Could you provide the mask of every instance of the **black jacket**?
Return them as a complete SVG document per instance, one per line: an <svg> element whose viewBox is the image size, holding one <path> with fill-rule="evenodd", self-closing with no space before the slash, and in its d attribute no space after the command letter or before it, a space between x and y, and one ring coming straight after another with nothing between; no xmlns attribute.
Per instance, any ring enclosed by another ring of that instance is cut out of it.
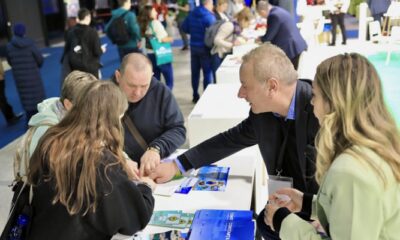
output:
<svg viewBox="0 0 400 240"><path fill-rule="evenodd" d="M186 134L186 129L184 126L184 119L176 100L171 91L162 83L154 78L151 81L149 89L143 99L136 103L129 103L129 107L126 113L131 119L146 142L150 146L157 146L160 150L161 158L167 157L171 154L180 146L185 142ZM145 151L137 142L124 123L125 135L125 151L131 159L140 163L140 159Z"/></svg>
<svg viewBox="0 0 400 240"><path fill-rule="evenodd" d="M12 70L16 85L23 108L27 111L35 111L37 108L37 104L41 102L45 99L45 92L41 76L40 69L44 61L41 53L34 43L34 41L26 37L14 36L8 44L6 48L7 54L7 60Z"/></svg>
<svg viewBox="0 0 400 240"><path fill-rule="evenodd" d="M85 48L85 57L84 55L85 64L79 68L70 70L78 70L90 73L97 77L98 77L98 71L101 66L100 62L100 58L103 53L101 47L100 39L96 30L87 25L78 24L72 28L67 32L65 46L61 61L63 61L64 57L68 57L68 55L72 50L73 46L74 39L79 39L81 44L82 48Z"/></svg>
<svg viewBox="0 0 400 240"><path fill-rule="evenodd" d="M119 233L126 235L132 235L146 226L150 219L154 208L154 199L150 188L143 184L137 184L127 178L125 173L120 166L113 166L108 168L107 174L112 184L111 186L104 176L104 164L110 162L116 161L109 151L105 151L103 160L101 165L98 169L97 187L99 196L98 206L95 212L91 212L82 217L79 213L70 217L64 205L57 203L53 205L52 200L54 196L54 182L43 182L34 188L33 203L34 216L32 222L31 230L29 236L30 240L56 239L61 240L94 240L110 239L114 234Z"/></svg>
<svg viewBox="0 0 400 240"><path fill-rule="evenodd" d="M244 148L258 144L269 174L275 175L276 165L283 137L280 124L276 117L271 112L258 114L255 114L250 111L249 117L236 126L201 143L178 157L180 161L185 169L196 168L213 163L234 153ZM296 89L295 126L298 159L289 159L300 168L293 177L295 187L302 191L316 193L319 188L314 177L315 171L315 154L314 139L319 127L318 121L313 113L313 108L310 103L312 95L310 83L299 80Z"/></svg>

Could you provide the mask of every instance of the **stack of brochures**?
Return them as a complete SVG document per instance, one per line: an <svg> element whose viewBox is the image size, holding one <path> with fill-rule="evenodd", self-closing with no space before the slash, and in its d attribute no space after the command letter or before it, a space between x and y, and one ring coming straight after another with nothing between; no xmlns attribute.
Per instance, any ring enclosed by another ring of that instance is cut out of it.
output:
<svg viewBox="0 0 400 240"><path fill-rule="evenodd" d="M205 191L225 191L226 186L227 184L229 171L230 169L229 167L213 166L206 166L199 169L197 175L198 180L197 182L193 188L194 190Z"/></svg>
<svg viewBox="0 0 400 240"><path fill-rule="evenodd" d="M189 232L189 240L230 240L228 239L237 240L241 240L254 239L254 223L252 220L253 211L227 210L211 210L205 209L196 211L191 228Z"/></svg>
<svg viewBox="0 0 400 240"><path fill-rule="evenodd" d="M194 215L193 213L185 213L179 210L171 210L169 211L157 211L153 212L152 218L150 220L149 225L153 225L158 226L172 228L180 228L178 229L188 228L191 226Z"/></svg>

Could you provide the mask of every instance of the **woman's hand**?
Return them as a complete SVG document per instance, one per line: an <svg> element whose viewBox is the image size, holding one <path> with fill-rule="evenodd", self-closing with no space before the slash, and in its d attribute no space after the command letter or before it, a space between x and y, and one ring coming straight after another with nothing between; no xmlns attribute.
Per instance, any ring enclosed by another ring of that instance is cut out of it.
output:
<svg viewBox="0 0 400 240"><path fill-rule="evenodd" d="M284 207L288 208L291 212L297 212L301 211L303 199L303 193L293 188L283 188L276 191L276 192L269 196L269 201L273 203L279 207Z"/></svg>
<svg viewBox="0 0 400 240"><path fill-rule="evenodd" d="M279 206L274 203L272 203L268 202L265 207L264 214L264 221L271 229L275 231L273 225L273 218L275 213L279 208Z"/></svg>
<svg viewBox="0 0 400 240"><path fill-rule="evenodd" d="M147 177L141 177L139 180L144 183L148 185L150 187L153 192L156 187L156 184L151 178Z"/></svg>

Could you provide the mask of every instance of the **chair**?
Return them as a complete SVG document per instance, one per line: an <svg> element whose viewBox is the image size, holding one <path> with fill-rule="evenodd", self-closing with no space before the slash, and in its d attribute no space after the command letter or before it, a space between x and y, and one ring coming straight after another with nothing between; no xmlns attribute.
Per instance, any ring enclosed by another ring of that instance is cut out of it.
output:
<svg viewBox="0 0 400 240"><path fill-rule="evenodd" d="M382 28L382 32L384 32L388 37L390 34L391 24L391 20L398 19L400 18L400 2L394 1L392 1L387 11L384 15L385 16L384 21ZM388 30L386 34L386 29Z"/></svg>
<svg viewBox="0 0 400 240"><path fill-rule="evenodd" d="M391 34L389 38L389 43L386 60L385 64L388 65L390 61L391 57L392 50L396 48L396 45L400 44L400 26L393 26L391 29Z"/></svg>
<svg viewBox="0 0 400 240"><path fill-rule="evenodd" d="M370 40L373 42L378 42L382 41L382 36L380 22L378 21L371 21L373 22L369 22L369 30Z"/></svg>

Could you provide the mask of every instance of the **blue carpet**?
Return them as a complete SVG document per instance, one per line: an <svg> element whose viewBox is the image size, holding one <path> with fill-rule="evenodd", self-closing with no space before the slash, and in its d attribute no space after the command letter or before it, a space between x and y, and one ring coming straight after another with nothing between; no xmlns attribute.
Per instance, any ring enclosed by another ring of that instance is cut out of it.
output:
<svg viewBox="0 0 400 240"><path fill-rule="evenodd" d="M47 56L41 69L41 74L45 89L46 97L52 97L59 96L60 92L60 81L61 67L60 60L63 49L63 47L42 48L42 53ZM101 60L104 67L101 69L102 75L102 79L109 79L114 73L120 64L118 52L116 46L111 43L107 37L104 37L100 39L102 44L107 43L107 51L102 55ZM7 126L4 116L0 113L0 149L24 133L26 130L25 126L26 122L25 118L21 119L18 123L12 126ZM17 91L11 70L5 72L6 84L6 94L8 101L12 106L15 113L19 113L23 111ZM174 47L182 47L182 40L179 39L174 41L172 45Z"/></svg>

